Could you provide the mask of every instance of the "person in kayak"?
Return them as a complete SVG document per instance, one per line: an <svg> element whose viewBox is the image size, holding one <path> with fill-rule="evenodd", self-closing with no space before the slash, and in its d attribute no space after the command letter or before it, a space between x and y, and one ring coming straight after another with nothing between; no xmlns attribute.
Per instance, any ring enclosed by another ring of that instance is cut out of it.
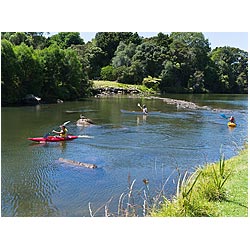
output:
<svg viewBox="0 0 250 250"><path fill-rule="evenodd" d="M148 111L146 105L141 106L138 102L138 107L140 107L140 108L144 114L148 114Z"/></svg>
<svg viewBox="0 0 250 250"><path fill-rule="evenodd" d="M143 105L143 106L142 110L144 114L148 114L148 111L146 105Z"/></svg>
<svg viewBox="0 0 250 250"><path fill-rule="evenodd" d="M62 125L60 126L61 130L62 131L57 131L53 130L52 132L58 134L59 134L59 136L63 138L67 138L68 132L67 134L68 131L66 127L64 126L66 125Z"/></svg>
<svg viewBox="0 0 250 250"><path fill-rule="evenodd" d="M235 119L232 115L229 119L229 120L231 123L235 123Z"/></svg>

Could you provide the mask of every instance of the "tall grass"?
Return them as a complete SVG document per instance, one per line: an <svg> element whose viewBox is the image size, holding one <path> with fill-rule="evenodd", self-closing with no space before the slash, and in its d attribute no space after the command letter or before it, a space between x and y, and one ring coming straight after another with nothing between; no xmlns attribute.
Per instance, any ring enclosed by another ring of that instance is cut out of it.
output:
<svg viewBox="0 0 250 250"><path fill-rule="evenodd" d="M187 179L187 172L184 176L182 180L179 178L176 195L171 198L173 199L165 199L164 203L160 209L152 212L153 216L197 216L219 216L219 214L216 203L227 199L227 195L228 195L224 186L232 173L232 169L230 169L230 166L226 166L225 155L221 153L219 162L208 165L203 168L199 168Z"/></svg>
<svg viewBox="0 0 250 250"><path fill-rule="evenodd" d="M176 193L173 197L169 199L165 197L164 202L161 206L161 208L157 210L152 211L151 214L153 216L162 216L166 217L170 216L175 217L183 217L214 216L214 208L198 191L199 181L202 175L203 170L199 168L192 174L188 177L188 173L186 172L183 177L180 176L177 183L177 189Z"/></svg>
<svg viewBox="0 0 250 250"><path fill-rule="evenodd" d="M117 211L110 212L110 205L113 197L105 204L94 212L93 212L89 203L90 216L94 216L103 209L104 211L104 216L108 217L113 216L125 217L148 216L181 217L220 216L221 212L218 209L218 202L228 201L228 193L225 185L230 178L237 162L236 160L232 167L229 163L230 161L225 161L224 154L221 153L219 162L197 168L195 172L191 174L187 172L180 174L179 175L176 186L176 193L171 197L166 197L164 190L166 190L166 186L172 174L168 177L162 185L160 190L156 194L152 195L152 190L149 189L150 181L146 179L143 180L143 187L137 191L135 187L136 180L131 181L129 175L127 191L120 195L118 200Z"/></svg>
<svg viewBox="0 0 250 250"><path fill-rule="evenodd" d="M213 176L212 180L213 180L214 185L215 189L214 192L210 192L210 196L209 199L212 200L221 200L226 198L226 193L224 189L223 190L224 185L231 174L233 170L229 170L228 173L226 173L225 168L225 159L224 155L222 155L219 162L219 167L217 170L214 165L212 166Z"/></svg>

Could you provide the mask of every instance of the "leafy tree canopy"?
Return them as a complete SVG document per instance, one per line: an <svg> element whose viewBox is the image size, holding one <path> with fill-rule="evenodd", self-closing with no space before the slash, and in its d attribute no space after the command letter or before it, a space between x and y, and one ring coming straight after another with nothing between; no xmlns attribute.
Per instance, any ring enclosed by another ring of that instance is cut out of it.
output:
<svg viewBox="0 0 250 250"><path fill-rule="evenodd" d="M30 91L34 94L48 100L53 100L60 98L67 100L71 100L90 94L91 86L89 79L104 79L115 80L122 83L146 84L152 88L159 89L162 93L175 92L204 93L208 92L223 93L246 93L248 86L248 52L239 49L225 46L211 50L208 39L200 32L174 32L169 35L161 32L150 38L139 37L138 33L128 32L98 32L93 40L85 44L79 32L60 32L54 35L47 37L44 32L2 32L1 37L1 57L2 63L1 70L2 104L15 103L24 95Z"/></svg>
<svg viewBox="0 0 250 250"><path fill-rule="evenodd" d="M60 48L64 49L69 47L72 45L79 45L84 44L84 42L82 38L80 37L80 33L78 32L59 32L59 33L54 35L49 38L49 44L57 44Z"/></svg>

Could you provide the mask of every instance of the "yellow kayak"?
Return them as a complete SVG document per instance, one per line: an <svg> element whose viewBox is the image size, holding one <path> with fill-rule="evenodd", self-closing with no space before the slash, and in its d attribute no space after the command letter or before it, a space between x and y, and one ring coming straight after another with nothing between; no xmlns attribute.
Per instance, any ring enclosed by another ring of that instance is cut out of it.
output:
<svg viewBox="0 0 250 250"><path fill-rule="evenodd" d="M232 122L228 122L228 126L231 127L236 127L236 124Z"/></svg>

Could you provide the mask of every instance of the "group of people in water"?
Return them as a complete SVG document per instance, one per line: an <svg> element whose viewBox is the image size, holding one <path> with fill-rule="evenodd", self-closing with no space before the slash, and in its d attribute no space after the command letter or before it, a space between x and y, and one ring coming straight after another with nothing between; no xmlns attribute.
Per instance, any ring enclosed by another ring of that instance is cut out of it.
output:
<svg viewBox="0 0 250 250"><path fill-rule="evenodd" d="M67 138L68 134L68 130L65 125L60 125L60 131L53 130L52 133L54 133L58 135L62 138ZM81 114L80 117L81 118L77 121L77 125L80 126L93 124L93 121L92 120L87 118ZM148 114L148 111L146 105L140 106L139 102L138 105L141 109L143 113L144 114Z"/></svg>
<svg viewBox="0 0 250 250"><path fill-rule="evenodd" d="M58 131L53 130L52 132L59 135L60 137L65 138L67 137L68 133L68 131L65 125L61 125L60 127L61 129L62 130ZM77 121L77 125L88 125L93 124L93 121L90 119L89 119L82 115L80 115L80 119ZM145 104L141 106L138 102L138 108L139 106L143 113L143 114L147 115L148 114L148 110ZM235 118L232 116L230 116L229 120L230 122L235 124Z"/></svg>
<svg viewBox="0 0 250 250"><path fill-rule="evenodd" d="M138 105L141 109L143 113L144 114L148 114L148 111L146 105L141 106L138 102ZM232 116L230 116L229 119L230 122L235 124L236 122L235 123L235 118Z"/></svg>

